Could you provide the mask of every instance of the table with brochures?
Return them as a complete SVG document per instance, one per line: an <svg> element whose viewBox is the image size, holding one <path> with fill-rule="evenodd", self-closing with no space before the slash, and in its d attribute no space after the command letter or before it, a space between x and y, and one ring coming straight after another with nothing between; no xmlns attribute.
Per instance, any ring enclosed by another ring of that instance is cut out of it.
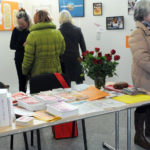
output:
<svg viewBox="0 0 150 150"><path fill-rule="evenodd" d="M66 118L53 122L46 122L39 120L35 119L33 120L33 124L24 127L16 126L14 121L13 126L7 127L1 127L0 130L0 138L8 136L26 132L30 131L44 128L48 127L52 127L52 126L61 124L73 121L77 121L80 120L82 121L83 133L84 149L87 150L88 148L87 143L85 123L85 119L108 114L115 113L115 148L114 148L105 142L103 143L103 147L112 150L119 150L119 114L122 110L123 111L127 110L127 150L131 150L131 110L134 108L140 107L141 106L150 104L150 100L146 100L141 102L139 100L138 103L123 103L121 99L118 99L118 101L114 100L109 97L108 98L104 98L99 100L94 101L90 101L82 104L81 111L79 109L79 113L78 115ZM89 111L91 107L92 111ZM85 108L85 109L83 113L83 110L84 108ZM123 97L121 98L125 98L127 97ZM86 106L86 109L85 107L83 106ZM79 104L74 104L77 105ZM88 108L89 106L89 110Z"/></svg>

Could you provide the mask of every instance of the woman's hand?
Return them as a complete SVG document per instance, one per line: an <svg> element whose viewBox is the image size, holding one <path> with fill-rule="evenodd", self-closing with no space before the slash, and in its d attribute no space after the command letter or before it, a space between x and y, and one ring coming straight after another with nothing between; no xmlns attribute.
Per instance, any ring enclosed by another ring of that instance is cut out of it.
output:
<svg viewBox="0 0 150 150"><path fill-rule="evenodd" d="M26 42L24 42L23 46L25 47L26 46Z"/></svg>

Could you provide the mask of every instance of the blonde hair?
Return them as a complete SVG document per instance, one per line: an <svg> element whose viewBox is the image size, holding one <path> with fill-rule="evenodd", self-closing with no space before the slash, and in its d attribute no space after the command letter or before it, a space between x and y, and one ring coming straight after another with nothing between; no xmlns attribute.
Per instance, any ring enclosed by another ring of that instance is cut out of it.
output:
<svg viewBox="0 0 150 150"><path fill-rule="evenodd" d="M49 13L47 11L43 10L39 10L39 12L38 10L34 16L34 20L35 24L42 22L51 22L52 20L52 18L51 18Z"/></svg>
<svg viewBox="0 0 150 150"><path fill-rule="evenodd" d="M59 19L59 23L61 24L70 22L68 23L72 23L72 17L69 11L65 10L63 10L60 14Z"/></svg>
<svg viewBox="0 0 150 150"><path fill-rule="evenodd" d="M28 28L30 28L32 26L32 22L30 17L26 11L25 9L21 8L18 12L16 16L17 20L18 19L24 18L25 22L29 23L28 24Z"/></svg>

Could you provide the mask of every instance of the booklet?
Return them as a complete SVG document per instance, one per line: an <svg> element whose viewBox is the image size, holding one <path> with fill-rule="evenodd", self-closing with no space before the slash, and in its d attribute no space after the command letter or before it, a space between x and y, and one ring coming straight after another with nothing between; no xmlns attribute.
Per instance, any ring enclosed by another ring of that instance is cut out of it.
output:
<svg viewBox="0 0 150 150"><path fill-rule="evenodd" d="M48 122L52 122L62 119L59 117L48 113L44 110L42 111L40 111L34 112L33 116L37 119Z"/></svg>
<svg viewBox="0 0 150 150"><path fill-rule="evenodd" d="M51 114L53 114L62 118L70 117L73 116L78 115L78 107L72 105L65 102L61 102L57 103L50 105L47 106L47 112Z"/></svg>
<svg viewBox="0 0 150 150"><path fill-rule="evenodd" d="M25 98L18 100L18 106L20 106L30 111L37 111L46 109L45 103L42 102L38 100L33 97L25 97Z"/></svg>
<svg viewBox="0 0 150 150"><path fill-rule="evenodd" d="M16 120L16 125L19 126L28 126L32 124L33 122L33 117L21 116L23 117L21 117L17 119Z"/></svg>

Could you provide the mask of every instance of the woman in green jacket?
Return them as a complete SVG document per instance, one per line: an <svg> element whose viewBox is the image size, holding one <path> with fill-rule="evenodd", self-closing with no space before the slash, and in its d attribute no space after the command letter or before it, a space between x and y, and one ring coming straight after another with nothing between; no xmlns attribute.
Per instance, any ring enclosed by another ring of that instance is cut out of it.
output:
<svg viewBox="0 0 150 150"><path fill-rule="evenodd" d="M48 12L41 10L35 14L34 19L35 25L31 26L30 33L28 37L26 42L24 58L23 62L22 69L24 75L31 75L31 77L33 77L41 74L50 73L56 73L54 72L60 73L62 72L60 62L60 55L64 54L65 48L65 42L63 37L60 31L56 30L56 25L53 24L52 21L49 16Z"/></svg>

